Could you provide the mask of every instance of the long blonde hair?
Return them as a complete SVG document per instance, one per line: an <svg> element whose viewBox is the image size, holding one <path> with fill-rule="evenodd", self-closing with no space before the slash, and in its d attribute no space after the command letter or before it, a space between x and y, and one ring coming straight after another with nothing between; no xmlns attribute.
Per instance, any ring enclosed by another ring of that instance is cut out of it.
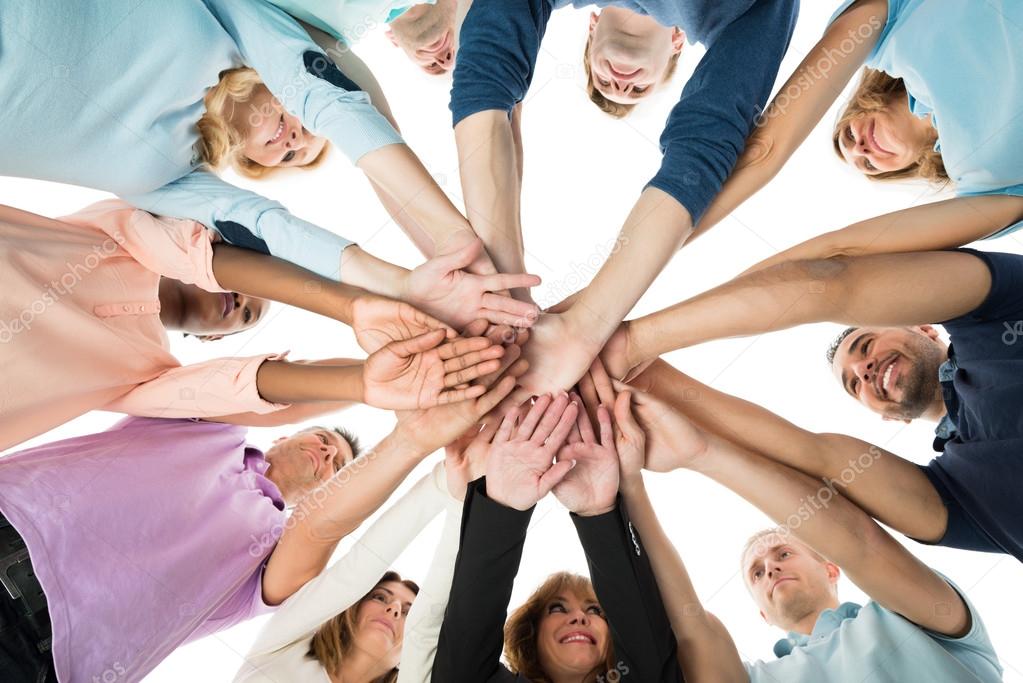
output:
<svg viewBox="0 0 1023 683"><path fill-rule="evenodd" d="M832 138L834 151L844 161L840 141L851 121L868 114L883 111L909 97L902 78L895 78L882 71L865 68L855 92L846 105L834 127ZM877 181L887 181L907 179L923 179L934 184L946 184L949 180L940 152L933 149L937 138L936 132L931 140L920 149L917 159L910 165L902 169L867 175L869 179Z"/></svg>
<svg viewBox="0 0 1023 683"><path fill-rule="evenodd" d="M197 124L200 135L199 150L202 161L215 170L229 164L241 175L251 178L261 178L282 169L282 167L270 167L260 164L245 156L243 150L246 135L234 123L236 109L250 100L258 89L265 86L255 70L247 66L223 71L217 84L206 93L205 100L206 110ZM300 168L310 169L320 165L326 156L329 145L325 145L320 155Z"/></svg>
<svg viewBox="0 0 1023 683"><path fill-rule="evenodd" d="M540 619L551 599L567 590L580 598L596 601L591 581L583 576L566 572L558 572L547 578L519 608L515 610L507 620L504 628L504 643L505 653L512 671L525 677L534 683L550 683L550 679L540 666L537 642ZM609 641L602 666L605 671L611 671L615 669L613 646Z"/></svg>
<svg viewBox="0 0 1023 683"><path fill-rule="evenodd" d="M317 631L313 638L307 655L319 662L325 671L337 671L343 659L353 648L359 606L369 597L372 591L358 602L323 624ZM418 594L419 586L410 580L404 580L397 572L387 571L376 584L378 585L389 582L400 583L410 589L413 593ZM396 667L377 679L372 683L395 683L399 674Z"/></svg>

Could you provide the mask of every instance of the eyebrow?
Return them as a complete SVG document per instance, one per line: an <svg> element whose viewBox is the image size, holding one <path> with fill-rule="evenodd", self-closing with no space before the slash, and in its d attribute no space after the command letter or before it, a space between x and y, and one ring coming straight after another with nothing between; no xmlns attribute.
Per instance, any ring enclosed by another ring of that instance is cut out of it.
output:
<svg viewBox="0 0 1023 683"><path fill-rule="evenodd" d="M855 338L848 348L848 355L851 356L855 354L861 343L870 333L868 332L863 332ZM843 368L842 375L842 382L848 394L853 395L850 385L851 380L847 371Z"/></svg>

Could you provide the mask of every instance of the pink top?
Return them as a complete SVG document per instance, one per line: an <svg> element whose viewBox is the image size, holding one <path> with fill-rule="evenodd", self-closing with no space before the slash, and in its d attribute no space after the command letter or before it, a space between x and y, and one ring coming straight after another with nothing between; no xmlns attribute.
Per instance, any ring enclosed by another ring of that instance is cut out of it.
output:
<svg viewBox="0 0 1023 683"><path fill-rule="evenodd" d="M212 232L194 221L158 218L113 199L96 204L70 217L54 220L0 205L0 378L0 452L96 408L135 415L173 418L222 416L242 412L268 413L286 406L266 402L258 395L255 380L259 365L277 355L218 359L184 367L170 354L168 338L159 317L158 285L162 275L215 292L223 291L212 273Z"/></svg>

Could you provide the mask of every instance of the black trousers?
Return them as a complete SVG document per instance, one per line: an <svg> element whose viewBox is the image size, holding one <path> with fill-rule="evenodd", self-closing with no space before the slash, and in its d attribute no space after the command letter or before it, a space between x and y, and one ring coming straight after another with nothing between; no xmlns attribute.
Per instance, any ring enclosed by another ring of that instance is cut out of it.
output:
<svg viewBox="0 0 1023 683"><path fill-rule="evenodd" d="M57 681L51 650L51 627L45 596L32 568L24 541L6 519L0 514L0 669L4 683L48 683Z"/></svg>

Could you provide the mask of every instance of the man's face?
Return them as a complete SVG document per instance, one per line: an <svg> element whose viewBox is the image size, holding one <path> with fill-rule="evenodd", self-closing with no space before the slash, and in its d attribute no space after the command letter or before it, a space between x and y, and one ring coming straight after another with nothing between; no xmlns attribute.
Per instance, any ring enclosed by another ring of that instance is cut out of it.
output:
<svg viewBox="0 0 1023 683"><path fill-rule="evenodd" d="M591 13L589 59L592 84L607 99L620 104L632 104L650 95L665 78L671 57L681 51L685 37L681 29L662 27L650 17L619 8L609 7L599 13Z"/></svg>
<svg viewBox="0 0 1023 683"><path fill-rule="evenodd" d="M937 330L930 326L904 327L858 328L845 338L835 352L833 370L846 392L871 410L889 419L909 421L921 416L933 403L940 390L938 368L947 358L947 348L938 338Z"/></svg>
<svg viewBox="0 0 1023 683"><path fill-rule="evenodd" d="M457 0L437 0L436 4L420 4L411 8L391 23L387 33L392 43L403 50L410 59L430 75L439 75L450 71L454 68L457 36L456 29Z"/></svg>
<svg viewBox="0 0 1023 683"><path fill-rule="evenodd" d="M837 566L815 555L811 549L790 536L771 534L761 538L750 547L743 559L744 580L764 619L771 624L789 631L808 616L834 606L839 570Z"/></svg>
<svg viewBox="0 0 1023 683"><path fill-rule="evenodd" d="M310 428L292 436L277 439L265 455L269 467L266 474L279 488L286 502L290 504L332 477L339 469L352 461L354 456L348 442L334 431L321 428Z"/></svg>

